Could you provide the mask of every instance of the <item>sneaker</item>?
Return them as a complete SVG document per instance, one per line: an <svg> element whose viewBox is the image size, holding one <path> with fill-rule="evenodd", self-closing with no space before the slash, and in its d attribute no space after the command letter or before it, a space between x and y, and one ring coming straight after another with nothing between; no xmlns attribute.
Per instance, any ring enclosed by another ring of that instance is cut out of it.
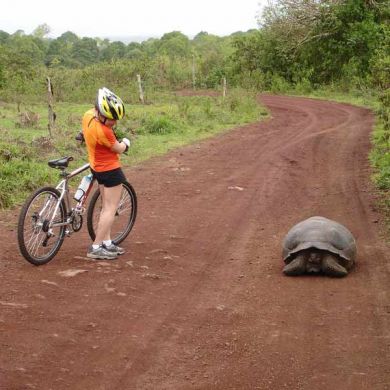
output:
<svg viewBox="0 0 390 390"><path fill-rule="evenodd" d="M103 248L107 250L108 252L113 253L119 255L121 255L125 253L125 252L124 248L117 246L116 245L112 243L111 245L107 246L103 244Z"/></svg>
<svg viewBox="0 0 390 390"><path fill-rule="evenodd" d="M93 247L91 245L87 253L87 257L94 259L103 259L112 260L116 258L117 258L117 253L111 252L107 250L102 246L100 246L96 249L93 249Z"/></svg>

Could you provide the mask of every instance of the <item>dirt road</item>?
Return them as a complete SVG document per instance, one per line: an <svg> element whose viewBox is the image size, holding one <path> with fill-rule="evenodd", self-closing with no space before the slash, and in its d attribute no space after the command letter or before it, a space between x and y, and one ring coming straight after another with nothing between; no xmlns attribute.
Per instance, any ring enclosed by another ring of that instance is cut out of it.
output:
<svg viewBox="0 0 390 390"><path fill-rule="evenodd" d="M23 260L17 252L15 231L10 213L1 215L0 292L0 389L221 389L288 389L377 390L390 389L390 305L389 301L390 267L388 249L380 235L381 220L374 207L367 156L369 151L373 116L368 110L347 105L300 98L262 96L262 100L273 115L269 120L247 126L151 160L126 171L138 194L139 211L135 229L124 244L127 251L118 261L97 263L84 258L89 241L85 230L67 240L58 256L46 266L34 267ZM356 237L358 245L357 267L344 280L310 276L291 278L282 275L281 242L291 225L312 215L322 215L346 225ZM74 277L64 276L67 270L80 270Z"/></svg>

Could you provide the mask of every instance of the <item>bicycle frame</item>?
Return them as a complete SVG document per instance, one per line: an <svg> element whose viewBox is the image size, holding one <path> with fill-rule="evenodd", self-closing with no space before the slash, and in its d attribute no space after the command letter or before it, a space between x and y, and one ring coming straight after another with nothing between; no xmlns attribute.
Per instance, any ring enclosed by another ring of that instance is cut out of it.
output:
<svg viewBox="0 0 390 390"><path fill-rule="evenodd" d="M58 200L50 221L49 226L50 228L64 226L68 225L72 222L73 212L75 211L79 214L83 214L84 210L83 206L93 186L95 180L93 179L86 192L83 196L80 201L78 201L74 209L71 206L71 201L69 195L69 187L68 183L70 179L76 176L90 168L90 164L87 163L68 174L64 170L59 174L64 177L56 187L56 189L60 191L61 194ZM62 201L64 201L66 207L67 213L67 217L66 222L54 223L54 219L58 211L58 209ZM41 210L40 215L45 211L47 205Z"/></svg>

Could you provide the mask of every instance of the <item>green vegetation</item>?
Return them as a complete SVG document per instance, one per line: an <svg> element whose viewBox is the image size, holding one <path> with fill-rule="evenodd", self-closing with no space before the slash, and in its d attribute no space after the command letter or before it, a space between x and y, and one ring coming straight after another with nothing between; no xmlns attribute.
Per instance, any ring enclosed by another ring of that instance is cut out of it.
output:
<svg viewBox="0 0 390 390"><path fill-rule="evenodd" d="M79 37L70 31L55 39L47 38L49 27L41 24L30 36L21 31L10 34L0 30L0 96L1 108L0 127L10 130L2 141L1 161L6 161L7 145L18 136L27 137L25 129L15 129L15 105L22 113L28 109L40 115L39 125L33 130L35 137L46 136L44 103L46 99L45 78L49 75L54 86L58 125L60 129L71 128L65 121L77 124L87 102L93 101L97 88L106 86L122 96L127 103L132 105L134 113L127 124L127 128L136 129L139 137L133 151L146 141L156 150L158 145L175 145L178 139L192 138L189 134L208 134L216 129L227 128L251 117L254 108L248 102L252 97L233 96L232 88L243 88L254 93L265 91L311 95L349 96L352 100L374 107L378 120L374 137L371 160L376 172L374 179L378 186L389 194L390 183L389 106L390 68L390 4L388 0L271 0L259 18L259 29L235 33L222 38L202 31L191 39L178 31L168 32L159 39L149 39L141 43L111 42L107 39ZM192 88L201 89L209 88L221 90L221 78L227 78L229 97L224 103L208 98L173 99L168 91ZM147 106L140 106L136 79L138 73L142 79ZM151 155L145 145L136 157ZM50 141L58 149L63 142L58 138ZM2 200L3 207L10 202Z"/></svg>
<svg viewBox="0 0 390 390"><path fill-rule="evenodd" d="M162 154L175 147L190 143L202 138L208 137L236 125L257 121L268 113L257 104L253 94L236 90L224 99L220 97L199 97L161 96L159 103L148 105L127 105L127 117L117 125L117 137L129 137L134 142L128 154L121 157L124 167L134 164L155 155ZM45 184L55 184L58 179L58 171L48 167L47 160L72 155L75 159L70 166L74 168L86 162L86 150L75 141L75 135L80 131L82 114L92 106L60 103L55 106L58 118L57 127L52 138L47 137L47 118L45 114L46 107L40 103L22 107L40 115L39 123L33 127L21 127L15 104L3 103L1 107L0 126L2 137L0 144L0 208L9 208L24 200L31 191Z"/></svg>
<svg viewBox="0 0 390 390"><path fill-rule="evenodd" d="M382 203L387 216L389 231L390 229L390 197L389 193L390 185L390 91L389 89L379 97L380 102L376 111L377 115L377 120L373 137L373 148L370 157L376 172L374 176L374 180L378 187L382 192Z"/></svg>

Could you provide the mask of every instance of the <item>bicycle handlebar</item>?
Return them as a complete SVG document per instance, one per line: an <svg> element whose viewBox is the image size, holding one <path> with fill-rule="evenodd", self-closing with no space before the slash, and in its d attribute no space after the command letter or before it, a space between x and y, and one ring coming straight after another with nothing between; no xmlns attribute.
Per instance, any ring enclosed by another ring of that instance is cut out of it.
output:
<svg viewBox="0 0 390 390"><path fill-rule="evenodd" d="M76 141L80 141L81 143L85 142L85 139L83 133L80 131L75 137Z"/></svg>

